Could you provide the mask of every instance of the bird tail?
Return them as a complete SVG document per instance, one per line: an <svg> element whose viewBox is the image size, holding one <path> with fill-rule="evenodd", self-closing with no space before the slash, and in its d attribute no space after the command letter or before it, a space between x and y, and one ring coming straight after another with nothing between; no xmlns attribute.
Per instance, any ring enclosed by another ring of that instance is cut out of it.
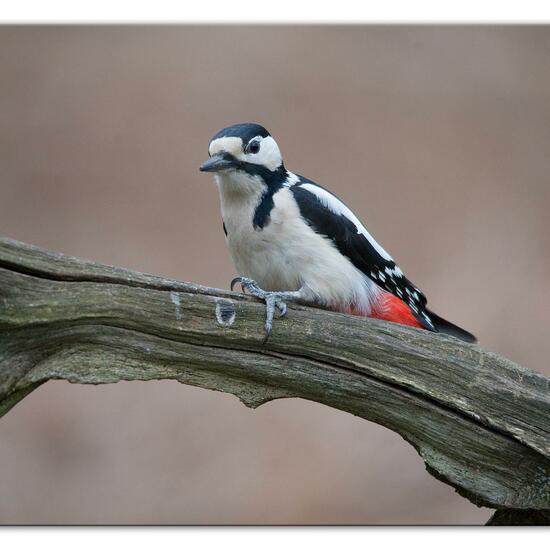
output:
<svg viewBox="0 0 550 550"><path fill-rule="evenodd" d="M473 343L477 342L476 337L467 331L438 316L438 315L427 309L425 311L434 325L431 327L420 314L415 315L408 305L396 296L388 292L384 292L381 300L377 307L368 316L396 323L450 335L467 342ZM342 312L360 315L360 313L351 309L344 310Z"/></svg>
<svg viewBox="0 0 550 550"><path fill-rule="evenodd" d="M473 343L477 342L477 338L474 335L463 329L440 317L431 311L427 309L426 311L433 323L437 332L438 332L450 335L467 342Z"/></svg>

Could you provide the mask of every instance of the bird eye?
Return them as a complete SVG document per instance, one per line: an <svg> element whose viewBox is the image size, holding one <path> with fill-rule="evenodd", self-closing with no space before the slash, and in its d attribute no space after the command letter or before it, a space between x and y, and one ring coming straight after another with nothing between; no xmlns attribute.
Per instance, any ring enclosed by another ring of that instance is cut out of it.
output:
<svg viewBox="0 0 550 550"><path fill-rule="evenodd" d="M246 148L246 153L255 154L259 153L260 147L260 142L257 140L251 140L248 144Z"/></svg>

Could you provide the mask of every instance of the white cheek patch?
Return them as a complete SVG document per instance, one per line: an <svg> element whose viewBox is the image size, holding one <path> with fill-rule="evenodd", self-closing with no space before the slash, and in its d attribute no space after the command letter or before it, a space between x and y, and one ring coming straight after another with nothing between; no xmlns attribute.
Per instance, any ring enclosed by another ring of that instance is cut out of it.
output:
<svg viewBox="0 0 550 550"><path fill-rule="evenodd" d="M241 152L237 157L241 160L250 163L264 166L272 171L278 168L282 162L281 154L278 146L274 139L270 136L261 139L258 135L256 139L260 139L260 149L258 153L254 154L250 153L246 154Z"/></svg>
<svg viewBox="0 0 550 550"><path fill-rule="evenodd" d="M212 156L218 153L223 151L237 157L242 153L242 139L239 137L223 137L214 140L210 142L209 149L209 154Z"/></svg>

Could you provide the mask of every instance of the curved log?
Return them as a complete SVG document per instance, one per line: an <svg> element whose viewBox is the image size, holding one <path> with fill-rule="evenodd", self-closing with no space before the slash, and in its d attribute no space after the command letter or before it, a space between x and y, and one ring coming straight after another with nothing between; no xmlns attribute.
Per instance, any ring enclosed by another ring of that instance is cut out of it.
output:
<svg viewBox="0 0 550 550"><path fill-rule="evenodd" d="M263 304L244 295L115 268L58 254L8 239L0 239L0 416L46 380L63 379L74 383L101 384L129 380L175 379L183 383L234 394L251 408L276 398L297 397L312 400L376 422L396 432L412 444L423 459L429 472L476 504L504 510L550 510L550 379L484 349L449 337L377 320L360 318L291 304L286 318L276 320L269 342L263 344Z"/></svg>

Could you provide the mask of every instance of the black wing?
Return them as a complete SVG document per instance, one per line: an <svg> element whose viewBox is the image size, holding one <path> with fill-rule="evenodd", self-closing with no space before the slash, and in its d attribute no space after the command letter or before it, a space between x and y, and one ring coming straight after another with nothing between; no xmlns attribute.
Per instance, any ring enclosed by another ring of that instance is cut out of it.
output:
<svg viewBox="0 0 550 550"><path fill-rule="evenodd" d="M304 220L318 233L331 239L340 252L344 255L361 271L379 286L404 301L410 308L416 319L427 329L435 330L434 324L425 308L427 300L421 291L410 281L405 276L401 270L387 253L374 239L349 209L334 195L320 186L303 177L300 182L290 187Z"/></svg>

